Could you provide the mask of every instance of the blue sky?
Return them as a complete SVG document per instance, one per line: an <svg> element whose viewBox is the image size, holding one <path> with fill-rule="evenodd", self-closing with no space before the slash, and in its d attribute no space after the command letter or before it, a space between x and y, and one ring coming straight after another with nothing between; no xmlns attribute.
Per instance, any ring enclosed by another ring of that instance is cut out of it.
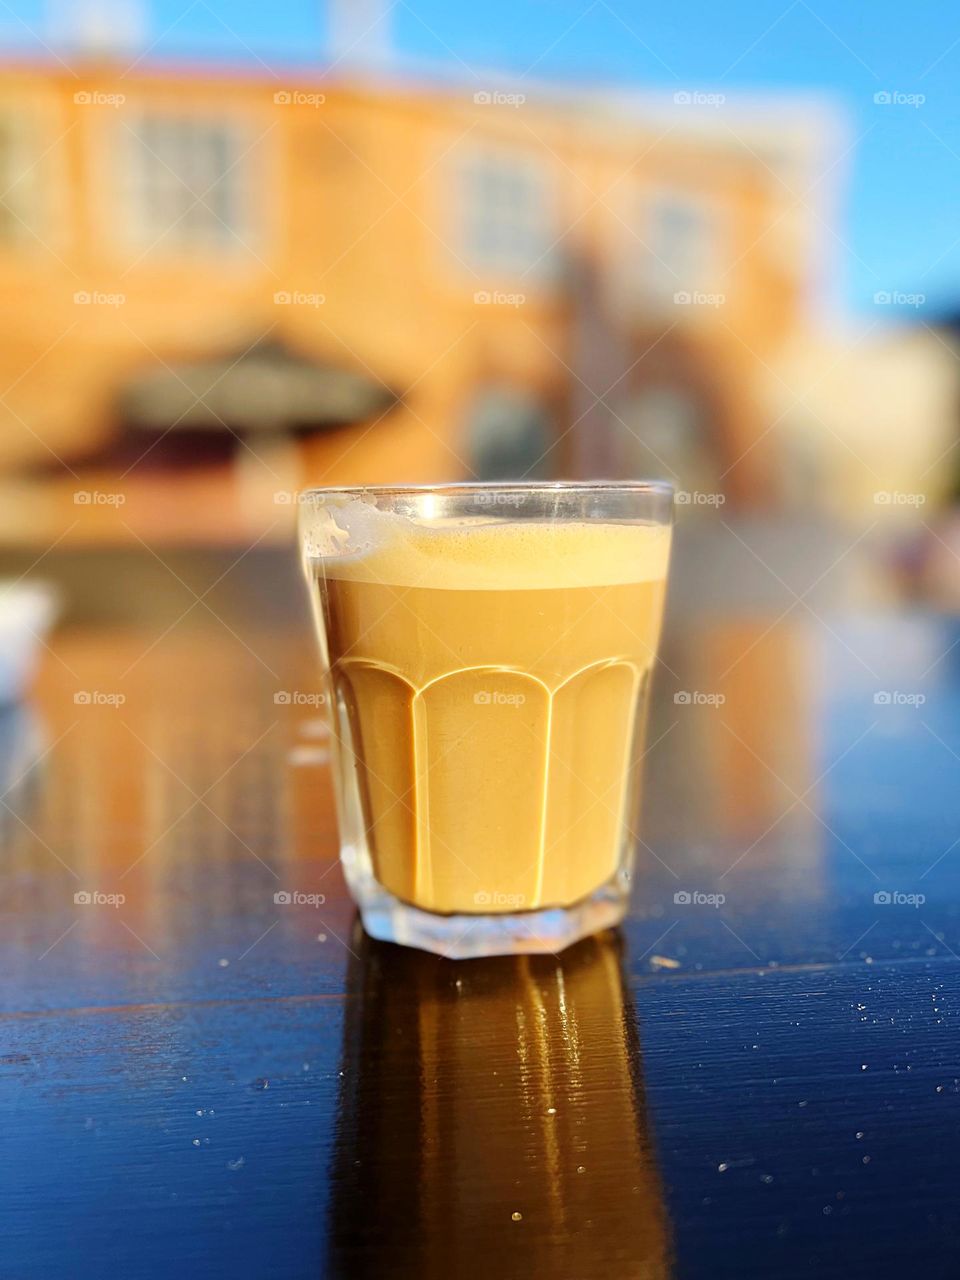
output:
<svg viewBox="0 0 960 1280"><path fill-rule="evenodd" d="M847 0L689 0L684 4L641 4L633 0L398 0L391 15L393 45L400 56L445 62L470 77L467 67L569 82L674 92L682 88L724 92L733 105L739 95L823 95L846 119L847 141L856 143L848 159L838 231L847 249L835 245L839 275L835 292L853 311L866 311L878 290L926 294L930 307L960 303L960 9L946 0L859 5ZM327 45L326 5L320 0L142 0L154 57L194 55L278 66L323 61ZM58 0L5 0L0 5L0 38L22 45L49 31L45 15ZM882 91L924 97L922 105L875 105L874 94ZM84 0L60 0L75 10Z"/></svg>

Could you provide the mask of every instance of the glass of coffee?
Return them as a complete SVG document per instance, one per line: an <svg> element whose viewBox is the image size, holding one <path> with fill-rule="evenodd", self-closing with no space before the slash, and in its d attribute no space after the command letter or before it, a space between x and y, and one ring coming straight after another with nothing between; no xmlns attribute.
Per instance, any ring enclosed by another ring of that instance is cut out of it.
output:
<svg viewBox="0 0 960 1280"><path fill-rule="evenodd" d="M300 495L300 539L333 721L335 782L344 873L370 935L459 958L518 952L554 951L621 919L626 908L634 849L646 713L662 618L673 514L673 489L660 482L479 484L310 490Z"/></svg>

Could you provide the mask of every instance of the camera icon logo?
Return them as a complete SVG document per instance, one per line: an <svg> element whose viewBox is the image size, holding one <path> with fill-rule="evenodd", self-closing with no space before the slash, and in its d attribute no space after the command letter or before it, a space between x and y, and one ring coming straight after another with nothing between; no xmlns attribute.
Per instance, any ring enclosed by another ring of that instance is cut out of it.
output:
<svg viewBox="0 0 960 1280"><path fill-rule="evenodd" d="M879 291L874 293L873 300L876 305L890 305L891 301L891 294L887 291Z"/></svg>
<svg viewBox="0 0 960 1280"><path fill-rule="evenodd" d="M476 305L490 305L491 301L491 295L489 291L476 291L473 296L473 300Z"/></svg>
<svg viewBox="0 0 960 1280"><path fill-rule="evenodd" d="M286 691L277 691L274 695L273 700L275 705L290 705L292 701L292 696L290 692Z"/></svg>
<svg viewBox="0 0 960 1280"><path fill-rule="evenodd" d="M492 701L492 694L488 691L479 691L474 694L474 703L477 705L490 705Z"/></svg>
<svg viewBox="0 0 960 1280"><path fill-rule="evenodd" d="M273 896L274 903L277 905L288 905L292 904L292 893L289 891L276 891Z"/></svg>
<svg viewBox="0 0 960 1280"><path fill-rule="evenodd" d="M673 902L678 905L689 905L692 901L692 894L688 891L680 890L674 893Z"/></svg>
<svg viewBox="0 0 960 1280"><path fill-rule="evenodd" d="M74 94L73 100L76 105L89 105L92 101L92 94L88 91L79 91Z"/></svg>
<svg viewBox="0 0 960 1280"><path fill-rule="evenodd" d="M689 691L685 691L681 690L674 694L674 703L678 705L688 705L692 702L692 697Z"/></svg>
<svg viewBox="0 0 960 1280"><path fill-rule="evenodd" d="M491 904L491 894L487 891L481 890L474 894L474 903L478 906L486 906Z"/></svg>
<svg viewBox="0 0 960 1280"><path fill-rule="evenodd" d="M76 891L73 900L76 905L91 905L93 900L91 891Z"/></svg>
<svg viewBox="0 0 960 1280"><path fill-rule="evenodd" d="M890 705L892 701L892 694L888 691L877 691L874 695L873 700L875 705Z"/></svg>
<svg viewBox="0 0 960 1280"><path fill-rule="evenodd" d="M892 894L888 891L876 891L873 897L874 903L878 905L890 905L892 901Z"/></svg>
<svg viewBox="0 0 960 1280"><path fill-rule="evenodd" d="M289 105L292 101L292 95L290 91L276 91L273 96L273 102L277 105Z"/></svg>
<svg viewBox="0 0 960 1280"><path fill-rule="evenodd" d="M276 291L273 296L273 298L275 305L292 305L292 294L288 291Z"/></svg>
<svg viewBox="0 0 960 1280"><path fill-rule="evenodd" d="M689 291L679 291L674 293L673 299L675 304L680 305L690 305L692 301L692 297Z"/></svg>
<svg viewBox="0 0 960 1280"><path fill-rule="evenodd" d="M473 96L474 103L478 105L489 105L492 101L492 94L488 91L478 91Z"/></svg>
<svg viewBox="0 0 960 1280"><path fill-rule="evenodd" d="M688 91L678 91L673 96L674 103L678 105L689 105L692 101L692 94Z"/></svg>
<svg viewBox="0 0 960 1280"><path fill-rule="evenodd" d="M873 100L876 105L889 105L892 101L892 94L888 91L879 91L873 95Z"/></svg>
<svg viewBox="0 0 960 1280"><path fill-rule="evenodd" d="M74 695L73 700L75 705L89 705L92 701L92 696L90 692L86 691L77 691Z"/></svg>

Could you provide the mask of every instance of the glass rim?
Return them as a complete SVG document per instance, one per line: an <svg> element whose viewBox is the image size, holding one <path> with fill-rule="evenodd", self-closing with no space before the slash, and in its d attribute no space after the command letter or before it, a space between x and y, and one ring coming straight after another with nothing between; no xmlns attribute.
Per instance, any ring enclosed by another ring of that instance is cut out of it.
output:
<svg viewBox="0 0 960 1280"><path fill-rule="evenodd" d="M589 481L464 481L441 483L385 485L315 486L299 490L298 499L339 495L355 497L372 496L382 497L422 494L465 494L495 490L501 492L581 492L586 493L611 491L674 497L676 491L673 482L662 480L593 480Z"/></svg>

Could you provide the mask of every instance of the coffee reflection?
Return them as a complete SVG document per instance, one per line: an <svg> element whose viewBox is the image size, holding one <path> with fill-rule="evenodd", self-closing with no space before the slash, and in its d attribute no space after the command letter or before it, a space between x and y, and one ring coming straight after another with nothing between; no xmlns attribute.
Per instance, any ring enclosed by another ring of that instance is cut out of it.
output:
<svg viewBox="0 0 960 1280"><path fill-rule="evenodd" d="M607 1275L652 1280L669 1274L667 1225L662 1193L647 1136L635 1020L624 981L621 936L613 931L586 940L559 955L514 956L459 962L372 940L356 929L344 1038L342 1094L333 1173L330 1270L336 1276L490 1277Z"/></svg>

